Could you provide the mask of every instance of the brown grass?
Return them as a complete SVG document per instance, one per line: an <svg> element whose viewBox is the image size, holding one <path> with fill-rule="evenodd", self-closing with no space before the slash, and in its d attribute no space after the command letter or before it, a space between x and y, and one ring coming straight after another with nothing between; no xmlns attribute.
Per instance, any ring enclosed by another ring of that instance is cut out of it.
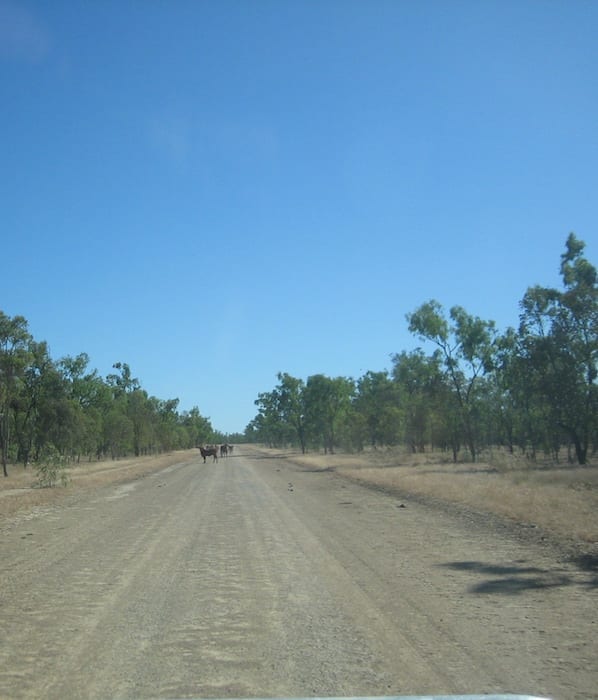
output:
<svg viewBox="0 0 598 700"><path fill-rule="evenodd" d="M153 456L116 460L110 460L94 462L83 462L66 470L70 482L68 487L38 488L35 468L30 467L25 469L20 465L9 466L9 477L0 477L0 519L28 510L57 503L83 492L109 484L131 481L174 464L195 458L199 453L194 449Z"/></svg>
<svg viewBox="0 0 598 700"><path fill-rule="evenodd" d="M522 459L496 452L488 457L491 461L468 464L454 464L445 456L438 454L408 454L399 449L369 450L359 454L338 454L332 455L314 454L302 455L298 452L280 451L295 462L311 469L329 469L349 479L399 493L406 497L409 493L459 504L483 512L489 512L520 523L532 524L558 536L574 540L598 544L598 464L587 467L564 467L556 465L538 468Z"/></svg>

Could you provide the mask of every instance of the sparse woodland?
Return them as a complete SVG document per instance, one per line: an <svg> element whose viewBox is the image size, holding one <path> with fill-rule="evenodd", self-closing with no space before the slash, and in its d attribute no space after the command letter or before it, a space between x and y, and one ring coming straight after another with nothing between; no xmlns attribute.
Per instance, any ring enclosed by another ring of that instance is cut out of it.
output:
<svg viewBox="0 0 598 700"><path fill-rule="evenodd" d="M427 301L405 318L410 331L422 341L423 348L393 354L391 371L368 371L359 379L313 375L304 380L280 371L275 389L259 394L255 402L258 411L243 435L222 436L196 408L179 414L178 399L162 400L147 394L126 363L114 363L115 372L103 378L90 368L87 354L52 360L46 341L37 342L29 332L25 317L10 317L0 311L0 449L4 476L9 464L38 462L56 457L67 462L158 453L222 440L259 442L273 446L298 445L303 451L344 449L360 450L367 446L403 445L413 452L440 450L450 453L454 460L476 460L485 448L498 445L536 460L539 454L557 461L586 465L598 448L598 293L596 269L584 255L585 243L570 233L561 260L562 289L531 286L520 303L520 326L500 334L493 323L474 316L458 305L446 312L438 300Z"/></svg>
<svg viewBox="0 0 598 700"><path fill-rule="evenodd" d="M85 353L55 361L50 357L47 342L36 342L29 332L26 319L21 316L9 317L0 311L0 446L4 476L8 476L8 465L17 463L42 465L60 462L64 464L78 461L155 454L171 450L190 448L207 441L218 441L221 436L213 429L209 420L201 415L198 408L182 413L177 412L178 399L162 400L149 395L132 375L129 365L119 362L114 365L115 372L104 378L88 368L89 358Z"/></svg>
<svg viewBox="0 0 598 700"><path fill-rule="evenodd" d="M360 450L367 446L404 445L414 452L441 450L449 452L454 460L476 461L483 449L498 445L534 460L541 456L557 461L586 465L598 448L598 293L596 269L584 255L585 244L572 233L567 238L560 266L562 289L531 286L520 303L520 324L500 334L493 321L472 316L463 308L455 305L447 313L436 299L425 302L406 317L409 329L424 345L413 352L394 353L390 371L368 371L358 379L312 375L305 380L280 372L275 389L259 394L255 403L259 412L246 428L246 439L276 447L298 445L304 452L314 449L332 453L337 448Z"/></svg>

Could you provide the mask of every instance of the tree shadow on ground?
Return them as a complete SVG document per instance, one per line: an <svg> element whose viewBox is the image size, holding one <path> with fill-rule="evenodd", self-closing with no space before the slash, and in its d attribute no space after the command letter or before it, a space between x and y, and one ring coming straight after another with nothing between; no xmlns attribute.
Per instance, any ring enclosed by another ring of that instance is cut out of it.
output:
<svg viewBox="0 0 598 700"><path fill-rule="evenodd" d="M587 587L598 588L598 554L585 553L575 557L570 560L577 568L592 575L588 582Z"/></svg>
<svg viewBox="0 0 598 700"><path fill-rule="evenodd" d="M438 566L454 570L476 574L485 579L469 586L468 592L475 594L487 594L513 596L528 592L568 586L579 586L593 588L598 586L598 576L581 580L567 572L528 566L523 560L514 564L504 565L493 564L476 561L465 561L447 562ZM586 566L592 565L591 569L585 568L576 562L577 567L581 570L595 572L598 565L597 557L591 557L592 561L586 562Z"/></svg>

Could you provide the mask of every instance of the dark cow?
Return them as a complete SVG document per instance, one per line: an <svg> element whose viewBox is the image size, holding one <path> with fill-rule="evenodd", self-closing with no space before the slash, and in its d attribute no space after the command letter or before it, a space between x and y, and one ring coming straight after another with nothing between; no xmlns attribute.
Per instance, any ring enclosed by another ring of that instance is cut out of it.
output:
<svg viewBox="0 0 598 700"><path fill-rule="evenodd" d="M199 449L201 454L203 458L203 462L206 463L206 456L213 456L213 460L215 463L218 459L218 449L213 446L208 446L204 447L200 446Z"/></svg>
<svg viewBox="0 0 598 700"><path fill-rule="evenodd" d="M222 457L226 457L228 454L228 445L226 444L222 444L220 447L220 456Z"/></svg>

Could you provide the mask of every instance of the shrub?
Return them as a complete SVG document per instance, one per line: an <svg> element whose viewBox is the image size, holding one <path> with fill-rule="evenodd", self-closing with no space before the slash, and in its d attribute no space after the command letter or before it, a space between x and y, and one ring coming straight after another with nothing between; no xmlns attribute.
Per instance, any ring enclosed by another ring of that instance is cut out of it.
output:
<svg viewBox="0 0 598 700"><path fill-rule="evenodd" d="M36 472L37 478L37 485L42 488L53 488L58 482L64 487L68 486L69 481L69 477L66 470L66 459L53 447L47 449L42 456L37 466Z"/></svg>

